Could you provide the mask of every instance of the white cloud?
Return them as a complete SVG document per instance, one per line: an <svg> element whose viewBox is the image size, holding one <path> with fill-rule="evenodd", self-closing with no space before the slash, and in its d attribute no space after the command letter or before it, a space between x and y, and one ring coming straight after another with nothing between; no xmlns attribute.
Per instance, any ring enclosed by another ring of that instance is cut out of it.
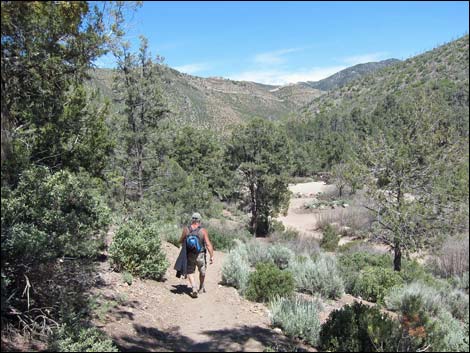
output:
<svg viewBox="0 0 470 353"><path fill-rule="evenodd" d="M257 54L253 57L253 61L258 64L267 65L275 65L283 63L287 60L284 56L284 55L295 52L303 50L302 48L289 48L287 49L282 49L274 51L261 53Z"/></svg>
<svg viewBox="0 0 470 353"><path fill-rule="evenodd" d="M328 67L315 67L310 69L288 70L260 70L246 71L235 74L229 76L230 79L242 81L250 81L260 83L275 85L282 85L304 81L318 81L346 68L346 66L332 66Z"/></svg>
<svg viewBox="0 0 470 353"><path fill-rule="evenodd" d="M374 62L383 60L387 58L388 54L387 52L377 52L375 53L371 53L360 55L346 57L341 60L343 62L351 66L363 63Z"/></svg>
<svg viewBox="0 0 470 353"><path fill-rule="evenodd" d="M193 74L209 70L212 67L207 63L195 63L191 64L188 64L180 66L175 66L174 69L178 71L183 72L187 74Z"/></svg>

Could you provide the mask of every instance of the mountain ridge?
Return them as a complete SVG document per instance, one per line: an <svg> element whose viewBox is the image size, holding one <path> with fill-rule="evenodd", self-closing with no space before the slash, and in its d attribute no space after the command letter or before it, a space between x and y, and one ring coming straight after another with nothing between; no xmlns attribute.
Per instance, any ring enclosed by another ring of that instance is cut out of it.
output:
<svg viewBox="0 0 470 353"><path fill-rule="evenodd" d="M255 116L271 120L279 120L297 113L300 109L327 92L326 91L312 86L324 87L329 78L315 82L300 82L281 86L271 85L248 81L237 81L226 78L214 77L205 78L183 73L165 65L157 65L160 74L163 94L170 110L171 119L179 124L188 124L202 128L211 128L220 131L229 131L235 126ZM113 98L112 85L114 69L95 69L92 73L92 85L101 89L104 95ZM362 64L364 69L355 75L342 75L342 81L347 82L354 77L364 75L382 66L377 63ZM335 81L336 74L331 76Z"/></svg>

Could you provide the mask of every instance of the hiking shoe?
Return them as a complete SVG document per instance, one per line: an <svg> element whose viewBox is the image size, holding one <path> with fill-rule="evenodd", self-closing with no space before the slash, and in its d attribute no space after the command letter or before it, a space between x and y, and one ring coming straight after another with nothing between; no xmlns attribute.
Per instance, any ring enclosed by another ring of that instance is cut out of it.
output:
<svg viewBox="0 0 470 353"><path fill-rule="evenodd" d="M192 298L196 298L198 297L198 293L194 288L190 294L190 295Z"/></svg>

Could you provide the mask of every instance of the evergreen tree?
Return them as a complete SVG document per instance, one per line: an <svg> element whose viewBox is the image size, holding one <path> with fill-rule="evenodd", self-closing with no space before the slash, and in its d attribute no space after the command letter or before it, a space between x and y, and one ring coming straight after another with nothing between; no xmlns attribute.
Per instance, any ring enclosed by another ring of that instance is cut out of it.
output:
<svg viewBox="0 0 470 353"><path fill-rule="evenodd" d="M251 214L250 230L254 234L264 236L268 234L270 217L276 217L282 209L287 209L290 195L288 188L287 180L291 167L291 149L286 134L271 122L260 118L255 118L245 126L234 132L228 145L227 152L233 169L242 174L243 186L247 191L249 199L248 203Z"/></svg>
<svg viewBox="0 0 470 353"><path fill-rule="evenodd" d="M16 2L6 1L1 3L2 52L1 63L2 181L15 184L18 180L18 176L30 163L47 166L54 169L68 168L76 172L81 166L94 175L100 175L111 146L106 137L107 132L104 123L106 108L90 104L90 98L83 88L83 83L95 59L104 53L106 40L103 23L103 14L95 8L93 12L87 2Z"/></svg>
<svg viewBox="0 0 470 353"><path fill-rule="evenodd" d="M162 96L156 63L152 60L148 51L147 39L141 36L141 44L138 56L130 52L128 43L123 43L120 49L115 51L118 65L115 90L118 102L124 103L124 109L123 113L126 119L122 132L124 152L123 171L125 188L131 191L131 194L136 194L138 200L143 201L144 191L148 189L150 181L156 176L152 172L158 165L158 152L150 142L155 137L156 129L168 111ZM161 58L157 57L155 62L162 62ZM153 164L153 168L149 167L149 163Z"/></svg>
<svg viewBox="0 0 470 353"><path fill-rule="evenodd" d="M468 142L465 132L458 129L457 118L443 99L440 91L419 90L409 92L401 98L389 97L374 112L380 130L377 134L366 139L361 156L369 171L365 181L368 194L373 201L372 210L376 213L380 231L379 238L392 246L395 254L394 263L395 270L400 271L403 251L410 252L435 245L442 235L452 235L458 232L461 227L454 214L461 214L462 201L466 198L468 207L468 185L459 191L467 196L452 198L447 195L450 188L443 185L448 174L449 167L456 167L465 163L465 146Z"/></svg>

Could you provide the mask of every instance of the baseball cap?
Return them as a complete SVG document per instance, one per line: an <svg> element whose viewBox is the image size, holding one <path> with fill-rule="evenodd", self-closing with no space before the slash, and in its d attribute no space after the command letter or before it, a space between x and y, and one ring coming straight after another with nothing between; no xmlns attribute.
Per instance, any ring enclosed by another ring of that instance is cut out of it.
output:
<svg viewBox="0 0 470 353"><path fill-rule="evenodd" d="M197 212L195 212L194 214L193 212L192 219L198 220L200 221L201 219L201 215Z"/></svg>

